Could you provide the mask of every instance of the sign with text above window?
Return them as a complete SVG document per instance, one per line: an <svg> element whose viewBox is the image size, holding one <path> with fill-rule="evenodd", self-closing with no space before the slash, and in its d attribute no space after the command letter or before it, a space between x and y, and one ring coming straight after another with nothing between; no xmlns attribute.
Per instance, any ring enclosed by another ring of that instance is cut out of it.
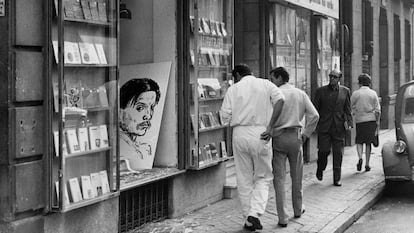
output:
<svg viewBox="0 0 414 233"><path fill-rule="evenodd" d="M338 19L339 17L339 0L282 0L269 0L272 2L288 2L311 10L322 14L333 18Z"/></svg>

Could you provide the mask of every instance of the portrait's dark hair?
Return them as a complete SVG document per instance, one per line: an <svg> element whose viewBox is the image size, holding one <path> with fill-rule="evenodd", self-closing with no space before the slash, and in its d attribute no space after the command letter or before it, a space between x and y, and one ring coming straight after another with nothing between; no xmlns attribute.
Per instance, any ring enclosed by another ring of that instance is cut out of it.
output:
<svg viewBox="0 0 414 233"><path fill-rule="evenodd" d="M161 92L160 94L159 86L154 80L147 78L143 78L139 79L132 79L126 82L120 89L120 108L122 109L126 108L126 107L131 100L133 104L135 102L136 102L140 95L144 92L150 91L154 91L156 94L156 100L155 104L158 104L160 98Z"/></svg>
<svg viewBox="0 0 414 233"><path fill-rule="evenodd" d="M285 68L283 67L279 67L272 69L270 72L271 75L274 75L275 79L276 78L279 76L281 76L283 81L285 82L289 82L289 74Z"/></svg>
<svg viewBox="0 0 414 233"><path fill-rule="evenodd" d="M232 71L233 78L234 77L236 77L236 73L238 73L243 77L248 75L252 75L251 69L245 64L239 64L237 65L236 65Z"/></svg>
<svg viewBox="0 0 414 233"><path fill-rule="evenodd" d="M362 75L359 75L358 79L358 83L362 85L363 86L370 86L371 84L371 78L368 74L364 73L360 74Z"/></svg>

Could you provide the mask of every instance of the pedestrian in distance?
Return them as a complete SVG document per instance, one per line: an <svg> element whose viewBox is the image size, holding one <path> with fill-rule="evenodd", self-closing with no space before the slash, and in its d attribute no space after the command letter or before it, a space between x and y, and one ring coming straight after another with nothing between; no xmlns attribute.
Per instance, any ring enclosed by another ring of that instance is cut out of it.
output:
<svg viewBox="0 0 414 233"><path fill-rule="evenodd" d="M326 169L328 156L332 148L333 160L333 184L336 186L341 186L341 169L345 138L346 131L352 128L353 122L351 112L350 95L350 90L346 87L339 84L342 73L338 70L332 70L329 75L329 84L316 89L315 95L313 103L319 114L320 118L317 126L318 140L318 153L316 177L320 182L323 178L323 171Z"/></svg>
<svg viewBox="0 0 414 233"><path fill-rule="evenodd" d="M284 102L284 97L279 88L268 80L254 77L248 65L243 64L235 66L232 72L235 82L236 83L229 87L226 93L220 110L224 123L230 123L233 129L232 142L238 188L238 194L241 204L243 215L245 219L244 228L251 231L260 230L263 228L259 218L264 212L267 204L269 192L269 185L273 178L271 161L272 159L272 148L270 140L261 140L260 134L265 131L273 112L276 119L280 113Z"/></svg>
<svg viewBox="0 0 414 233"><path fill-rule="evenodd" d="M363 151L363 146L365 143L365 156L366 160L365 165L365 171L370 171L371 169L370 164L371 144L378 140L378 136L379 122L381 112L380 108L379 99L376 92L370 88L372 82L371 78L368 74L362 73L358 78L358 83L360 88L352 93L351 98L351 105L352 111L356 125L356 135L355 140L358 156L357 171L361 171L363 161L362 157Z"/></svg>
<svg viewBox="0 0 414 233"><path fill-rule="evenodd" d="M289 74L284 67L278 67L270 71L270 80L279 87L285 97L285 101L280 115L275 122L270 122L269 127L271 130L273 150L273 158L272 162L274 179L273 182L276 195L276 205L279 220L277 224L281 227L287 227L288 221L285 186L286 170L286 160L289 160L290 171L290 175L292 182L292 200L294 217L299 218L306 211L302 203L303 195L302 188L303 166L303 154L302 145L310 136L317 126L319 115L307 94L303 91L289 84ZM304 127L301 123L305 120Z"/></svg>

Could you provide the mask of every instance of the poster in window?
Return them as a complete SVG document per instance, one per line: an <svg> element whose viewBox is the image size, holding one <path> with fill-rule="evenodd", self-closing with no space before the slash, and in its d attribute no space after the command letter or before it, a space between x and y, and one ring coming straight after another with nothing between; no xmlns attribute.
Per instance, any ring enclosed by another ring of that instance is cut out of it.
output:
<svg viewBox="0 0 414 233"><path fill-rule="evenodd" d="M128 65L120 66L120 106L119 121L120 154L121 160L127 160L133 170L152 169L158 140L167 89L169 80L171 66L171 62L164 62L160 63L155 63Z"/></svg>

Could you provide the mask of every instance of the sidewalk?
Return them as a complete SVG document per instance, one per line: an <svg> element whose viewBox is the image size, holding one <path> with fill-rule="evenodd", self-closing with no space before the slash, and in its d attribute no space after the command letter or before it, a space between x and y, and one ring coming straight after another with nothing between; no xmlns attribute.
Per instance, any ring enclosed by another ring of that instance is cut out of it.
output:
<svg viewBox="0 0 414 233"><path fill-rule="evenodd" d="M316 162L309 163L304 165L303 189L306 212L298 219L291 218L286 229L277 226L278 221L273 186L271 190L269 200L265 214L260 218L264 228L260 232L324 232L329 233L342 232L348 227L379 199L384 187L381 152L382 144L390 139L395 138L395 130L385 130L380 132L380 144L378 148L373 147L370 164L373 169L369 172L364 171L365 163L361 172L356 172L357 154L355 146L345 148L342 167L342 187L333 187L332 160L330 155L327 169L324 173L324 181L318 181L315 176ZM242 229L244 221L241 214L237 197L233 199L225 199L179 218L166 220L155 223L146 224L129 233L144 232L161 233L201 233L206 232L213 233L226 232L230 233L249 232ZM291 201L290 188L286 188L290 194L287 195L289 215L293 216ZM287 176L287 187L290 187L290 177Z"/></svg>

